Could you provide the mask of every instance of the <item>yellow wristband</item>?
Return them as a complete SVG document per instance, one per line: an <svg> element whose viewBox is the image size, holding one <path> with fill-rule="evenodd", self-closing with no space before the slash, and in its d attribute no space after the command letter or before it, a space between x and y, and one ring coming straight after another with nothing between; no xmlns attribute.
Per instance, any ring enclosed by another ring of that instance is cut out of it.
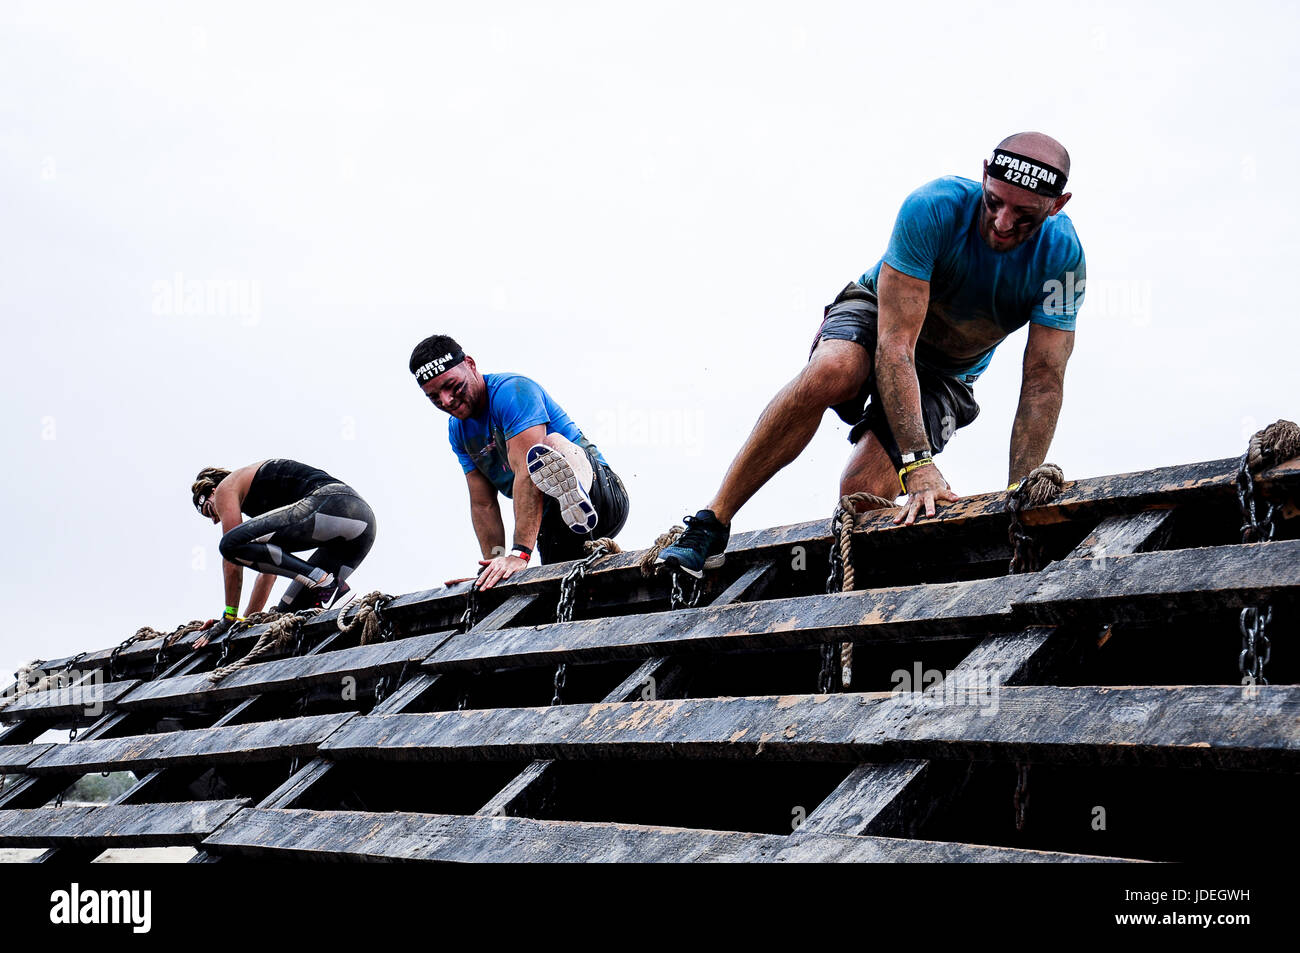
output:
<svg viewBox="0 0 1300 953"><path fill-rule="evenodd" d="M898 471L902 491L906 494L905 476L909 473L924 466L934 465L933 458L922 458L906 465Z"/></svg>
<svg viewBox="0 0 1300 953"><path fill-rule="evenodd" d="M1008 491L1015 491L1020 486L1020 482L1018 480L1017 482L1010 484L1007 488Z"/></svg>

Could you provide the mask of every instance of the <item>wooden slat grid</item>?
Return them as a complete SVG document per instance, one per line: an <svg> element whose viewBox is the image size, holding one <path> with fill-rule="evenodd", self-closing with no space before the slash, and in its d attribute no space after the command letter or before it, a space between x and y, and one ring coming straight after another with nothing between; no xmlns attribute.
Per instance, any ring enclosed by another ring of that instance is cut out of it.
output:
<svg viewBox="0 0 1300 953"><path fill-rule="evenodd" d="M1293 681L1250 688L1235 684L1235 610L1269 600L1285 620L1300 598L1300 541L1290 521L1271 543L1235 544L1234 459L1079 481L1024 521L1056 558L1037 573L1006 576L1006 494L970 498L913 527L895 527L887 513L868 518L853 539L861 591L822 594L829 543L825 521L735 535L725 568L707 578L696 608L670 608L667 578L641 574L635 552L602 560L584 581L575 622L552 622L565 565L532 567L484 597L476 626L460 634L466 587L402 595L385 612L397 628L395 640L362 647L343 643L329 612L303 626L304 656L272 658L211 684L218 646L188 655L188 638L165 654L152 642L45 663L42 672L73 666L84 678L79 691L24 693L1 709L0 845L50 847L43 859L88 860L105 847L197 843L204 862L232 855L368 860L1071 861L1118 856L1047 823L1036 839L1001 833L987 792L1038 777L1037 798L1065 803L1073 771L1130 771L1167 785L1169 771L1244 792L1256 777L1280 803L1295 792L1300 773L1300 690ZM1081 684L1072 676L1102 662L1106 644L1135 652L1180 625L1199 632L1209 618L1226 620L1215 676L1193 683ZM110 806L56 807L57 795L83 774L132 769L141 780ZM650 791L657 770L699 779L701 802L712 789L741 791L731 823L725 796L711 814L674 803L658 808ZM811 694L822 645L855 643L855 679L874 683L829 695ZM889 665L910 655L948 658L944 677L909 695L879 684ZM801 794L788 830L744 814L749 796L761 800L770 785L772 799ZM1300 486L1300 462L1260 475L1261 492L1288 502ZM561 664L570 676L561 704L549 705L550 682ZM36 738L57 727L81 727L77 739L60 745ZM256 628L230 640L232 658L252 647ZM445 809L460 784L478 808ZM1154 842L1128 859L1164 859L1169 852ZM785 770L754 788L744 771ZM625 820L659 809L664 823ZM1274 626L1275 656L1287 636Z"/></svg>

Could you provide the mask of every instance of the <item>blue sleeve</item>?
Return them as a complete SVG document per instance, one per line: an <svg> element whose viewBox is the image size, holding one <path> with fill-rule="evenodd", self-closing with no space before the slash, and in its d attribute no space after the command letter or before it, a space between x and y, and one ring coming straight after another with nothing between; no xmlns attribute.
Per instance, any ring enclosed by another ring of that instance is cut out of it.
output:
<svg viewBox="0 0 1300 953"><path fill-rule="evenodd" d="M953 207L951 202L941 198L932 187L932 183L913 191L905 200L898 214L883 261L899 272L924 281L929 281L946 236L951 232Z"/></svg>
<svg viewBox="0 0 1300 953"><path fill-rule="evenodd" d="M550 416L546 406L545 394L540 386L527 378L517 377L505 382L498 387L492 397L492 414L497 420L506 439L509 440L530 427L550 422Z"/></svg>
<svg viewBox="0 0 1300 953"><path fill-rule="evenodd" d="M1029 322L1066 331L1075 330L1077 312L1083 301L1086 283L1086 263L1082 249L1076 240L1063 259L1063 266L1053 270L1053 276L1044 282L1042 292L1036 305L1031 310Z"/></svg>
<svg viewBox="0 0 1300 953"><path fill-rule="evenodd" d="M462 466L463 472L468 473L476 468L473 460L466 451L458 424L460 422L454 417L449 419L448 434L450 443Z"/></svg>

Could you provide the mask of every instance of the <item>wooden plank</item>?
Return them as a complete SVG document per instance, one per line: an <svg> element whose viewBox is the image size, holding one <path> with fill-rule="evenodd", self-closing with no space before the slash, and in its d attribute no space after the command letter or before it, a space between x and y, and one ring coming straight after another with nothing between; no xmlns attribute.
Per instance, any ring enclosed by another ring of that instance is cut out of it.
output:
<svg viewBox="0 0 1300 953"><path fill-rule="evenodd" d="M870 763L858 765L807 817L799 829L800 833L862 834L892 804L896 803L906 791L919 787L930 763L923 760L904 760L892 763Z"/></svg>
<svg viewBox="0 0 1300 953"><path fill-rule="evenodd" d="M663 827L615 823L538 820L527 818L423 814L251 809L241 812L202 843L207 852L308 860L366 860L483 863L736 862L1079 862L1103 860L1097 857L928 841L812 834L790 836Z"/></svg>
<svg viewBox="0 0 1300 953"><path fill-rule="evenodd" d="M1234 499L1239 457L1090 478L1069 482L1055 502L1026 512L1026 525L1036 525L1179 505ZM960 502L940 508L936 516L906 527L892 525L892 510L868 516L856 534L905 534L919 543L961 527L980 533L1005 526L1007 494L1001 491L965 497ZM727 552L728 563L743 565L789 557L792 546L805 546L810 556L826 553L828 520L819 520L732 535ZM399 596L390 607L391 616L396 622L438 616L452 619L463 605L469 583ZM569 562L527 568L497 588L513 596L551 590L572 567ZM640 584L639 552L625 552L602 561L588 577L607 587ZM1260 474L1255 480L1263 494L1281 499L1300 490L1300 462L1299 458ZM121 654L127 659L154 655L159 647L160 639L131 645ZM308 635L333 624L338 610L329 610L303 628ZM107 663L111 648L89 654L78 663L87 668ZM252 645L261 630L256 628L240 635L236 643ZM45 671L62 667L67 658L44 662ZM182 648L197 638L191 634L177 644Z"/></svg>
<svg viewBox="0 0 1300 953"><path fill-rule="evenodd" d="M0 811L0 846L12 848L66 847L102 849L106 847L133 848L195 844L215 831L248 803L245 798L213 801L172 802L148 804L24 809Z"/></svg>
<svg viewBox="0 0 1300 953"><path fill-rule="evenodd" d="M1065 559L1038 573L979 580L769 600L719 608L713 607L502 630L485 637L454 636L423 665L430 672L450 672L705 652L767 650L849 640L857 642L916 640L968 636L973 632L1008 629L1019 623L1108 622L1165 619L1171 614L1237 607L1280 596L1294 598L1300 591L1300 540L1108 556L1103 560Z"/></svg>
<svg viewBox="0 0 1300 953"><path fill-rule="evenodd" d="M767 650L849 640L863 642L955 638L1012 625L1011 600L1035 586L1027 575L992 579L778 599L720 607L707 607L503 630L481 637L455 636L423 664L432 673L639 658L671 654Z"/></svg>
<svg viewBox="0 0 1300 953"><path fill-rule="evenodd" d="M858 762L896 757L1221 767L1296 770L1300 762L1300 686L1260 686L1250 701L1237 686L1138 687L1034 687L1008 687L968 704L884 693L691 699L359 717L341 728L319 748L323 758L401 761L653 758L698 759L752 758Z"/></svg>
<svg viewBox="0 0 1300 953"><path fill-rule="evenodd" d="M48 743L0 746L0 773L5 773L22 771L25 766L49 749L52 745Z"/></svg>
<svg viewBox="0 0 1300 953"><path fill-rule="evenodd" d="M344 676L368 676L396 672L405 665L419 663L455 633L449 631L422 636L252 664L232 674L214 685L205 673L144 683L118 702L118 707L127 711L175 705L182 698L198 704L279 691L299 691L323 684L336 683Z"/></svg>
<svg viewBox="0 0 1300 953"><path fill-rule="evenodd" d="M86 683L45 691L23 693L21 697L0 711L0 720L11 722L22 720L34 715L49 716L83 715L87 717L95 717L114 707L114 703L138 684L137 680L117 682L104 682L92 679Z"/></svg>
<svg viewBox="0 0 1300 953"><path fill-rule="evenodd" d="M1113 556L1097 564L1087 560L1067 560L1054 564L1051 571L1034 574L1035 588L1016 596L1015 613L1029 623L1089 623L1100 624L1168 618L1169 614L1240 608L1279 597L1294 598L1300 590L1300 539L1250 544L1240 544Z"/></svg>
<svg viewBox="0 0 1300 953"><path fill-rule="evenodd" d="M671 658L657 657L644 661L604 698L605 703L636 700L646 695L646 690L653 685L653 698L675 698L674 683L681 674L681 665ZM523 814L533 793L551 779L554 761L539 760L530 764L476 813L482 815ZM750 567L711 602L711 606L728 605L752 598L766 590L776 574L775 563L767 562Z"/></svg>
<svg viewBox="0 0 1300 953"><path fill-rule="evenodd" d="M330 776L335 766L333 762L317 757L305 765L259 803L261 808L289 808L306 796ZM423 672L418 672L373 708L372 714L400 713L415 703L431 689L441 676ZM535 594L515 594L496 610L480 620L470 631L474 633L483 633L509 625L539 597Z"/></svg>
<svg viewBox="0 0 1300 953"><path fill-rule="evenodd" d="M80 774L105 770L145 771L169 765L247 763L285 759L312 755L323 740L355 715L348 712L264 722L52 745L51 749L27 766L26 772L33 775L58 774Z"/></svg>

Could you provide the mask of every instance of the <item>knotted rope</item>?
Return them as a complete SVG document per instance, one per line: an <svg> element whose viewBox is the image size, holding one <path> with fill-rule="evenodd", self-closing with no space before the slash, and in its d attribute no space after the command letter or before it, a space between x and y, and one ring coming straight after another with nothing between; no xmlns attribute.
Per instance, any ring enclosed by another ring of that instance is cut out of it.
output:
<svg viewBox="0 0 1300 953"><path fill-rule="evenodd" d="M1055 464L1044 463L1031 471L1025 478L1016 492L1022 495L1022 506L1036 506L1050 502L1058 496L1063 488L1065 480L1062 468Z"/></svg>
<svg viewBox="0 0 1300 953"><path fill-rule="evenodd" d="M855 589L855 573L852 555L852 535L855 528L871 510L895 507L895 501L866 492L859 492L843 496L839 501L831 520L831 533L833 537L838 533L838 542L833 540L832 546L838 545L841 576L841 592L847 592ZM845 641L840 644L840 670L842 687L847 688L851 685L853 650L853 642ZM856 506L860 503L872 504L860 514Z"/></svg>
<svg viewBox="0 0 1300 953"><path fill-rule="evenodd" d="M1051 502L1061 493L1065 482L1063 470L1055 464L1044 463L1031 471L1011 493L1008 503L1010 518L1008 537L1014 551L1009 566L1009 573L1037 572L1040 568L1041 556L1039 547L1025 529L1021 520L1021 513L1028 507L1041 505Z"/></svg>
<svg viewBox="0 0 1300 953"><path fill-rule="evenodd" d="M1281 419L1259 431L1251 437L1246 455L1249 468L1255 472L1277 465L1300 455L1300 426L1291 421Z"/></svg>
<svg viewBox="0 0 1300 953"><path fill-rule="evenodd" d="M612 555L624 552L617 542L611 538L603 537L598 539L584 541L584 550L587 554L591 554L601 549L605 555Z"/></svg>
<svg viewBox="0 0 1300 953"><path fill-rule="evenodd" d="M351 605L343 606L336 619L338 630L345 638L359 632L358 644L363 646L380 639L383 622L381 615L383 608L395 598L379 591L373 591L356 602L356 613L350 623L345 620Z"/></svg>
<svg viewBox="0 0 1300 953"><path fill-rule="evenodd" d="M655 575L655 562L662 550L674 544L685 531L684 527L680 525L675 525L658 537L649 549L644 552L638 563L643 576L649 577Z"/></svg>
<svg viewBox="0 0 1300 953"><path fill-rule="evenodd" d="M317 607L290 614L280 614L271 609L269 613L259 613L249 617L246 621L249 625L261 624L262 620L255 617L270 615L274 617L253 648L244 656L209 673L208 678L212 684L218 684L230 675L276 650L282 649L293 642L301 625L308 619L323 611Z"/></svg>
<svg viewBox="0 0 1300 953"><path fill-rule="evenodd" d="M43 663L39 660L34 660L20 667L15 674L17 688L13 694L0 697L0 710L2 710L25 694L32 692L40 692L49 689L61 676L61 672L49 672L31 685L27 684L29 678L35 672L42 671L41 667Z"/></svg>

